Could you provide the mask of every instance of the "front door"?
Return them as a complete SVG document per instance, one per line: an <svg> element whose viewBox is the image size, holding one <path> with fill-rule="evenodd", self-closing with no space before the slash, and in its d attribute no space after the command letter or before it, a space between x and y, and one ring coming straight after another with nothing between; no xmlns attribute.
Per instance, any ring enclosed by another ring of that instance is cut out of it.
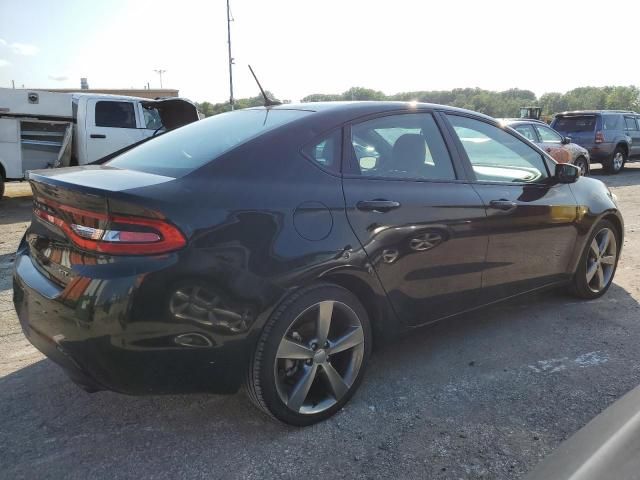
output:
<svg viewBox="0 0 640 480"><path fill-rule="evenodd" d="M351 127L345 153L344 190L348 219L399 316L410 325L423 324L476 306L482 302L480 291L488 238L482 227L486 217L484 206L471 185L464 182L461 166L455 167L435 118L431 113L408 113L383 116L355 124Z"/></svg>
<svg viewBox="0 0 640 480"><path fill-rule="evenodd" d="M136 110L136 105L133 101L93 99L88 102L86 120L87 163L92 162L132 144L141 141L144 137L140 122L137 117Z"/></svg>
<svg viewBox="0 0 640 480"><path fill-rule="evenodd" d="M447 117L457 138L459 148L468 161L469 175L475 177L474 187L487 207L487 227L491 232L487 254L487 267L483 275L483 285L488 300L494 300L552 283L566 278L570 258L574 251L577 233L578 208L569 185L556 183L552 180L549 167L551 163L538 151L511 133L481 120L450 113Z"/></svg>

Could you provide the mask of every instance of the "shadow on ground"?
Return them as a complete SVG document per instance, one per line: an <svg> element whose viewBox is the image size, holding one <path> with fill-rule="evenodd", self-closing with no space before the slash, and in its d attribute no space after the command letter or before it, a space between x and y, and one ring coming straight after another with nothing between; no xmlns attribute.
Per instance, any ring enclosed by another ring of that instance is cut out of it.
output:
<svg viewBox="0 0 640 480"><path fill-rule="evenodd" d="M489 308L423 329L375 352L364 384L347 408L329 421L303 430L278 425L254 409L241 393L234 396L190 395L131 397L105 392L89 395L75 387L57 367L45 359L0 379L0 461L8 478L28 478L38 475L73 478L174 477L241 478L325 478L329 470L332 478L518 478L535 465L539 459L621 395L637 385L640 371L636 340L640 334L638 303L622 288L615 285L603 299L585 303L556 292L546 292Z"/></svg>

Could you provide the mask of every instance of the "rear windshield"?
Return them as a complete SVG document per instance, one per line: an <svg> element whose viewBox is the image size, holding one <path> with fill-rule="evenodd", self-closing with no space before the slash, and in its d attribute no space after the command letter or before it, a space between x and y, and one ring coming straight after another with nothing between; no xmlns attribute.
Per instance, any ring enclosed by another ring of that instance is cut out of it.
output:
<svg viewBox="0 0 640 480"><path fill-rule="evenodd" d="M553 125L553 129L563 132L589 132L594 131L596 122L596 117L592 115L590 116L579 116L561 117L557 117Z"/></svg>
<svg viewBox="0 0 640 480"><path fill-rule="evenodd" d="M310 111L277 109L273 110L259 109L257 110L241 110L220 114L185 126L157 137L130 150L106 163L111 166L174 177L183 176L211 161L233 148L261 134L309 114Z"/></svg>

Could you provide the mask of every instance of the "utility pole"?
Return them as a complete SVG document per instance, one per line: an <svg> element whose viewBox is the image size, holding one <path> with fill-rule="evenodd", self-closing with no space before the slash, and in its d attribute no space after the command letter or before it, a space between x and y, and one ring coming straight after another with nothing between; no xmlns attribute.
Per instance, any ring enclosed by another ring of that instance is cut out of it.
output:
<svg viewBox="0 0 640 480"><path fill-rule="evenodd" d="M227 0L227 15L228 37L228 44L229 72L230 94L230 102L231 110L234 110L234 106L233 81L233 77L232 68L234 60L232 56L231 43L231 35L230 26L232 19L231 15L230 10L229 0Z"/></svg>
<svg viewBox="0 0 640 480"><path fill-rule="evenodd" d="M15 81L14 80L10 81L12 82L12 89L15 89Z"/></svg>
<svg viewBox="0 0 640 480"><path fill-rule="evenodd" d="M163 88L162 79L162 74L166 72L168 70L162 69L154 69L155 72L159 74L160 87L161 89Z"/></svg>

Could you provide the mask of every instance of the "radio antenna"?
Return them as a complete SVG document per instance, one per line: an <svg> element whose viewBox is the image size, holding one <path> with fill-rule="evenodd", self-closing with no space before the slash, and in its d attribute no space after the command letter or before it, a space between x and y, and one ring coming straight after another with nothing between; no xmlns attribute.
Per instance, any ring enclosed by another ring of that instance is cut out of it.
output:
<svg viewBox="0 0 640 480"><path fill-rule="evenodd" d="M255 80L257 84L264 99L264 107L280 105L282 104L282 102L275 100L269 99L261 85L255 73L250 65L248 65L249 69Z"/></svg>

